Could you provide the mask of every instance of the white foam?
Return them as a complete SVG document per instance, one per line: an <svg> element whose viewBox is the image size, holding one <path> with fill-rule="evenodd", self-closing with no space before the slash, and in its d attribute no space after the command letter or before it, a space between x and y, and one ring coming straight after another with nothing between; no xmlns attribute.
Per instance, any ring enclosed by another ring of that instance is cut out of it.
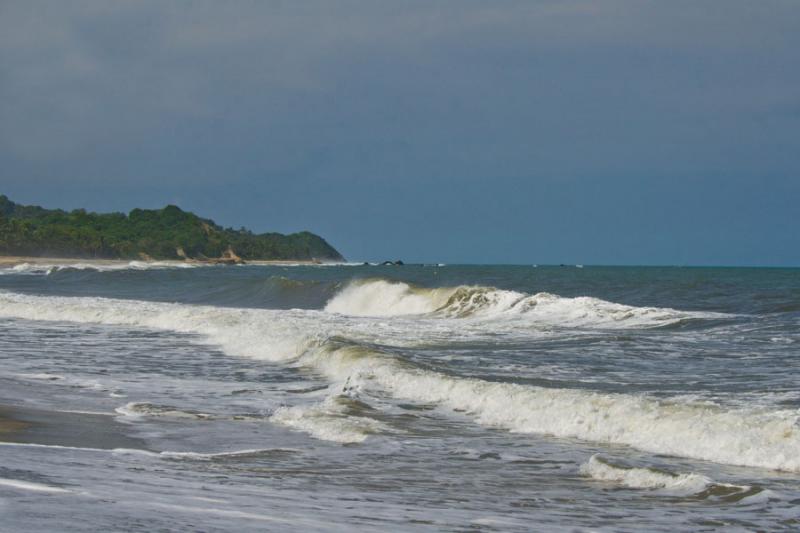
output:
<svg viewBox="0 0 800 533"><path fill-rule="evenodd" d="M24 379L40 380L45 381L56 381L65 380L64 376L56 374L44 373L24 373L22 374L18 374L17 376Z"/></svg>
<svg viewBox="0 0 800 533"><path fill-rule="evenodd" d="M533 433L628 445L647 451L732 464L795 471L800 471L800 432L797 427L798 413L794 411L725 410L708 406L662 402L647 398L621 394L604 394L579 390L543 388L505 383L493 383L480 380L455 378L427 371L413 370L392 364L372 365L368 368L351 370L397 397L438 404L469 413L481 423L522 433Z"/></svg>
<svg viewBox="0 0 800 533"><path fill-rule="evenodd" d="M11 479L0 478L0 486L10 487L12 488L36 492L57 493L69 493L69 490L57 487L36 483Z"/></svg>
<svg viewBox="0 0 800 533"><path fill-rule="evenodd" d="M213 508L207 506L201 507L197 507L186 505L178 505L159 502L147 501L149 502L139 502L140 505L155 507L173 512L186 513L192 515L215 515L227 518L239 518L269 522L274 522L290 524L294 529L298 524L298 520L240 511L238 510Z"/></svg>
<svg viewBox="0 0 800 533"><path fill-rule="evenodd" d="M30 274L47 275L64 270L90 270L102 272L129 270L147 270L181 268L193 268L207 265L200 263L188 263L177 261L132 261L128 262L118 261L99 261L97 262L75 262L53 263L21 263L9 268L0 268L0 274Z"/></svg>
<svg viewBox="0 0 800 533"><path fill-rule="evenodd" d="M245 457L264 453L277 452L296 452L297 450L289 448L265 448L237 450L225 452L208 453L187 451L162 451L158 452L140 449L118 448L109 451L115 455L139 456L157 459L185 459L206 461L223 458L228 458Z"/></svg>
<svg viewBox="0 0 800 533"><path fill-rule="evenodd" d="M780 495L774 491L757 486L729 484L717 482L706 476L694 473L677 473L649 468L626 467L612 464L595 454L586 462L580 466L580 473L595 480L635 489L655 490L673 496L690 496L694 498L711 499L744 505L757 505L772 500L782 499Z"/></svg>
<svg viewBox="0 0 800 533"><path fill-rule="evenodd" d="M455 377L418 368L372 349L341 340L349 334L367 335L375 330L375 321L348 319L324 312L238 309L92 298L39 297L0 292L0 316L45 320L62 320L138 326L200 334L230 355L257 358L314 368L340 387L347 381L350 387L379 390L398 399L432 403L470 414L479 423L515 432L541 434L628 445L650 452L733 464L800 472L800 431L797 425L799 414L797 410L772 410L768 408L725 409L712 405L678 401L671 402L627 394L609 394L573 389L556 389ZM289 407L275 413L274 421L297 427L322 438L357 443L372 431L384 431L372 421L331 411L330 404L307 407ZM407 320L407 335L414 336L426 319ZM456 327L457 321L442 321L442 327Z"/></svg>
<svg viewBox="0 0 800 533"><path fill-rule="evenodd" d="M132 418L151 417L185 418L192 419L214 419L214 415L204 413L184 411L173 407L153 404L144 402L130 402L115 409L115 412L121 415Z"/></svg>
<svg viewBox="0 0 800 533"><path fill-rule="evenodd" d="M319 439L342 443L356 443L363 442L370 434L379 433L389 429L379 421L366 417L347 415L343 406L336 397L328 397L323 402L307 406L280 407L270 419L274 422L303 431Z"/></svg>
<svg viewBox="0 0 800 533"><path fill-rule="evenodd" d="M708 477L693 473L685 474L676 474L644 468L628 468L611 465L594 454L589 460L580 467L580 473L596 480L616 483L630 488L653 489L666 489L670 491L688 494L695 494L704 490L714 482Z"/></svg>
<svg viewBox="0 0 800 533"><path fill-rule="evenodd" d="M115 448L111 449L105 448L76 447L68 446L27 443L0 442L0 446L10 447L29 448L48 450L63 450L109 454L127 456L138 456L159 459L163 458L174 459L186 459L209 460L220 458L244 456L274 452L297 452L298 450L290 448L264 448L237 450L225 452L207 453L184 451L152 451L143 449L123 448Z"/></svg>
<svg viewBox="0 0 800 533"><path fill-rule="evenodd" d="M50 445L31 443L4 442L0 442L0 446L11 447L19 447L41 449L73 450L76 451L104 452L109 451L104 449L84 447L78 447L55 445Z"/></svg>
<svg viewBox="0 0 800 533"><path fill-rule="evenodd" d="M184 410L168 405L161 405L144 402L130 402L114 409L116 413L127 418L138 419L149 417L154 418L190 419L199 420L233 420L237 421L250 420L263 420L263 416L248 414L235 414L231 415L207 413L191 410Z"/></svg>
<svg viewBox="0 0 800 533"><path fill-rule="evenodd" d="M419 289L402 282L390 282L383 280L370 280L365 282L361 281L351 283L336 295L325 307L324 311L354 316L390 316L413 315L430 313L444 305L452 292L452 289Z"/></svg>
<svg viewBox="0 0 800 533"><path fill-rule="evenodd" d="M566 298L547 293L529 294L489 287L471 286L447 287L433 289L417 287L401 282L391 282L384 280L358 280L351 283L332 298L325 307L325 311L350 316L385 316L426 315L433 317L516 320L531 323L576 327L598 327L619 328L663 326L687 319L728 317L724 314L703 312L689 312L666 308L628 306L591 297Z"/></svg>
<svg viewBox="0 0 800 533"><path fill-rule="evenodd" d="M221 458L229 458L244 457L267 453L286 452L294 453L298 451L290 448L262 448L257 449L249 449L226 452L211 453L189 452L161 451L158 455L161 457L181 459L210 460Z"/></svg>

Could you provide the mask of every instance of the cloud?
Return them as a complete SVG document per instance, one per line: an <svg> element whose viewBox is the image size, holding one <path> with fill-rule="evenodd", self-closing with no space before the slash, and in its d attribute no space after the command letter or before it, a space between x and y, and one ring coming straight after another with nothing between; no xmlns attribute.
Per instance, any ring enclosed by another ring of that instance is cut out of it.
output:
<svg viewBox="0 0 800 533"><path fill-rule="evenodd" d="M703 262L796 262L796 237L789 236L800 171L800 68L800 7L795 0L661 1L634 0L488 1L456 0L267 2L55 1L6 0L0 3L0 190L21 201L55 206L126 210L139 205L160 206L173 197L225 224L286 231L308 228L325 234L352 257L403 256L439 260L590 261Z"/></svg>
<svg viewBox="0 0 800 533"><path fill-rule="evenodd" d="M314 163L364 176L396 175L396 169L485 174L497 168L513 176L536 168L546 174L615 173L647 160L688 166L725 167L717 153L732 152L765 135L777 143L798 119L759 124L759 118L798 105L800 74L791 68L800 41L795 2L726 2L724 11L717 2L569 1L528 2L209 2L4 2L0 10L0 157L25 171L47 173L48 163L74 178L101 174L115 179L217 176L226 166L240 172L319 172ZM692 146L710 141L710 150L703 156Z"/></svg>

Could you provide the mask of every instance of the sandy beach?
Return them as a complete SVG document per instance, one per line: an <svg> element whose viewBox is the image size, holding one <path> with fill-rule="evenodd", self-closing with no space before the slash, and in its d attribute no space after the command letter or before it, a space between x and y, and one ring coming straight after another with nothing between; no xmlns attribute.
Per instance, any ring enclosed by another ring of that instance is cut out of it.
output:
<svg viewBox="0 0 800 533"><path fill-rule="evenodd" d="M82 259L74 258L38 257L14 256L0 256L0 267L12 267L21 264L26 264L48 265L53 264L66 265L83 263L117 265L128 264L129 260ZM175 261L175 263L180 263L183 261Z"/></svg>

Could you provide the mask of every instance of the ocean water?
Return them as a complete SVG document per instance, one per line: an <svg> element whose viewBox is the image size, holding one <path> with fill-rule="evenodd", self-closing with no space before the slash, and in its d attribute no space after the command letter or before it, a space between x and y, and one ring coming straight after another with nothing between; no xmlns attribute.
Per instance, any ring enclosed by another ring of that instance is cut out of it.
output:
<svg viewBox="0 0 800 533"><path fill-rule="evenodd" d="M0 270L0 404L48 414L57 427L35 442L0 442L0 531L316 530L573 531L798 530L800 523L800 269L477 266L257 266L176 268L167 264L23 266Z"/></svg>

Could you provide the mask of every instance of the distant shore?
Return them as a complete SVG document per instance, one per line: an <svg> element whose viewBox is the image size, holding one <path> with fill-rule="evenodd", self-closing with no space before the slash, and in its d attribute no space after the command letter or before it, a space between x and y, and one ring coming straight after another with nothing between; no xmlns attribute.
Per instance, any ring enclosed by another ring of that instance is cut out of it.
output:
<svg viewBox="0 0 800 533"><path fill-rule="evenodd" d="M102 265L127 265L133 261L143 263L173 264L177 266L189 264L225 264L216 259L204 260L195 259L183 260L156 260L122 259L69 258L49 257L14 256L0 256L0 268L4 267L9 268L22 264L45 265L72 265L79 264ZM306 260L246 260L242 264L259 265L308 265L323 264L318 261Z"/></svg>

